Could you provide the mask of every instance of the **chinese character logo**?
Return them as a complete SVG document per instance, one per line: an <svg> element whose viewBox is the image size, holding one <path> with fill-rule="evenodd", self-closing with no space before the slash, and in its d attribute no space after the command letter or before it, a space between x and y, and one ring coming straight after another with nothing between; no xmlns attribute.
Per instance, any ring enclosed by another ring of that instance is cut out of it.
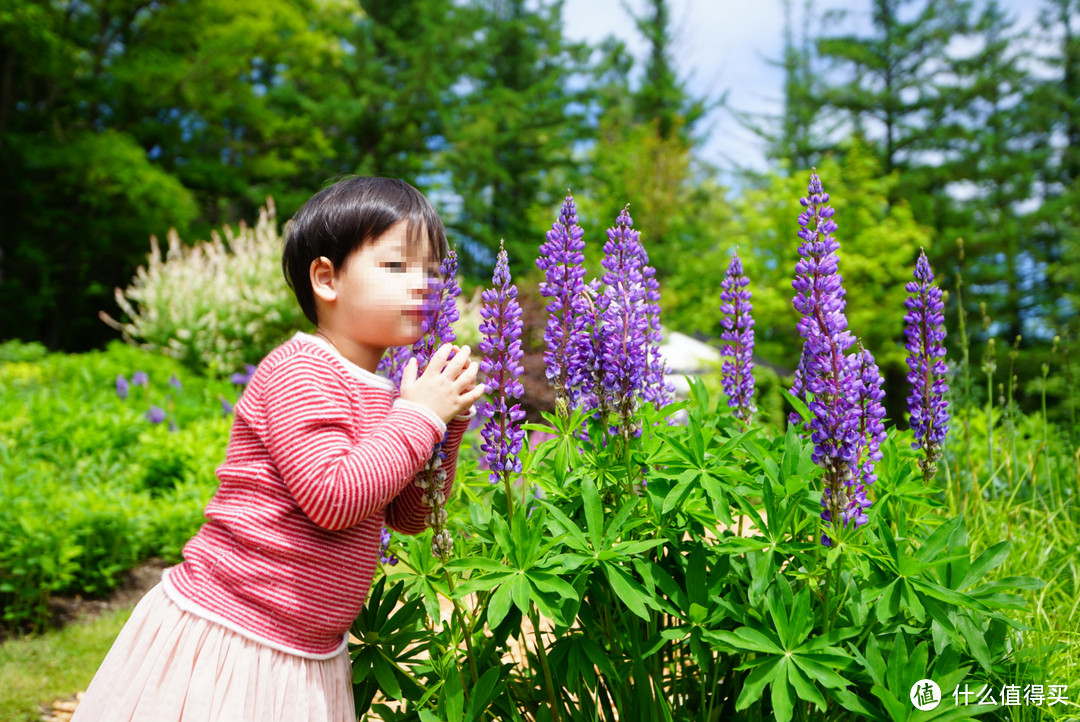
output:
<svg viewBox="0 0 1080 722"><path fill-rule="evenodd" d="M935 709L941 703L941 694L940 689L936 683L929 679L922 679L914 684L911 688L910 693L910 698L913 705L919 710L926 711Z"/></svg>

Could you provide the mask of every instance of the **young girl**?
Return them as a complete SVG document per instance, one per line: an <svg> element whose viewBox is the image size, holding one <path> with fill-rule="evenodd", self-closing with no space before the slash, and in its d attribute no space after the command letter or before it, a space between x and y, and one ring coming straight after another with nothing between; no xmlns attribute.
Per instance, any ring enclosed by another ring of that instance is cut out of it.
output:
<svg viewBox="0 0 1080 722"><path fill-rule="evenodd" d="M205 511L206 523L184 548L184 561L167 572L135 609L92 682L75 715L74 721L354 721L347 629L363 606L377 562L383 524L409 535L424 530L427 510L413 478L429 460L433 445L446 435L445 494L451 490L459 443L483 386L475 384L478 365L469 361L469 349L442 345L421 373L414 360L405 368L396 399L392 382L373 373L387 347L414 343L420 336L429 277L447 249L443 224L427 200L407 182L378 178L348 178L316 194L296 214L284 245L283 270L306 316L318 327L314 335L300 333L264 358L237 404L225 462L216 470L221 485Z"/></svg>

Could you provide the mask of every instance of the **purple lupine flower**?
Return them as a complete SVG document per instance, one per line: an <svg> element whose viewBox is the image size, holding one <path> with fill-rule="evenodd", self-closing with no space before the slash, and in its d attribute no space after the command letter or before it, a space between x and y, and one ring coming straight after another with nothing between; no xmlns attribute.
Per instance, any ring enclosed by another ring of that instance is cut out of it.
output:
<svg viewBox="0 0 1080 722"><path fill-rule="evenodd" d="M412 355L411 351L411 347L405 346L390 348L380 360L376 372L391 380L396 388L400 387L401 379L404 369Z"/></svg>
<svg viewBox="0 0 1080 722"><path fill-rule="evenodd" d="M182 383L175 374L170 376L168 383L169 385L178 391L182 389Z"/></svg>
<svg viewBox="0 0 1080 722"><path fill-rule="evenodd" d="M646 401L653 403L657 409L674 400L674 386L665 380L669 368L659 348L663 339L660 323L660 297L659 283L655 277L656 272L654 268L648 265L648 258L643 245L639 243L639 248L642 255L642 272L645 288L646 340L646 375L643 395Z"/></svg>
<svg viewBox="0 0 1080 722"><path fill-rule="evenodd" d="M425 313L422 326L423 334L411 349L411 356L417 359L418 369L422 370L439 347L446 343L451 343L457 338L452 325L459 317L455 299L461 292L456 279L457 271L457 254L452 249L441 264L439 277L431 280L428 294L425 300ZM444 440L435 444L427 464L416 476L414 484L423 490L423 499L429 510L425 522L433 528L432 553L446 560L453 547L452 535L445 527L447 516L444 508L445 496L442 490L447 475L441 468L446 456L443 448Z"/></svg>
<svg viewBox="0 0 1080 722"><path fill-rule="evenodd" d="M949 412L944 395L948 388L945 378L947 370L944 358L946 352L943 343L945 336L942 292L934 283L934 276L924 251L921 250L914 272L915 281L906 283L906 289L910 296L904 301L907 312L904 318L909 371L907 378L912 387L908 402L910 425L915 436L912 449L924 449L924 455L919 464L927 481L934 475L942 444L948 430Z"/></svg>
<svg viewBox="0 0 1080 722"><path fill-rule="evenodd" d="M233 413L233 404L227 399L223 396L219 396L224 416L227 416Z"/></svg>
<svg viewBox="0 0 1080 722"><path fill-rule="evenodd" d="M827 195L815 171L811 176L808 195L800 200L805 210L799 215L800 259L796 266L794 307L802 314L797 327L804 340L803 356L800 362L802 389L809 400L811 439L814 445L812 460L825 470L826 487L822 499L824 521L832 524L854 522L855 526L865 523L867 502L863 486L869 477L863 458L872 462L868 436L877 439L877 431L880 382L869 380L879 378L871 357L863 352L849 357L846 353L855 340L847 329L844 294L836 253L840 246L832 234L837 228ZM822 543L832 543L826 534Z"/></svg>
<svg viewBox="0 0 1080 722"><path fill-rule="evenodd" d="M584 301L582 295L585 289L584 248L583 231L577 224L577 214L573 197L568 190L559 217L545 237L536 265L545 275L545 280L540 285L540 294L550 300L546 308L549 314L544 336L546 346L544 356L546 375L556 392L557 406L561 413L577 402L575 380L580 380L581 372L574 367L581 361L573 350L581 345L574 338L582 332L578 322Z"/></svg>
<svg viewBox="0 0 1080 722"><path fill-rule="evenodd" d="M493 276L493 287L483 291L480 330L483 336L479 346L484 357L480 365L491 400L479 403L478 414L487 418L481 432L484 442L481 446L489 469L489 478L493 484L503 479L508 485L510 474L522 472L522 465L519 457L525 434L519 423L526 417L519 403L511 403L523 397L524 391L519 379L525 371L520 363L524 355L521 347L522 311L517 300L517 288L511 281L507 254L501 243Z"/></svg>
<svg viewBox="0 0 1080 722"><path fill-rule="evenodd" d="M139 370L133 373L131 381L131 386L140 386L144 387L148 386L148 376L146 372Z"/></svg>
<svg viewBox="0 0 1080 722"><path fill-rule="evenodd" d="M392 535L391 530L384 526L381 532L380 557L380 563L392 566L396 565L399 561L397 557L389 552L389 546L392 539Z"/></svg>
<svg viewBox="0 0 1080 722"><path fill-rule="evenodd" d="M166 412L162 409L156 406L151 406L146 413L146 417L148 421L153 424L161 423L166 417Z"/></svg>
<svg viewBox="0 0 1080 722"><path fill-rule="evenodd" d="M241 386L246 386L251 380L256 370L255 366L251 364L245 364L245 370L242 372L236 372L229 378L234 385Z"/></svg>
<svg viewBox="0 0 1080 722"><path fill-rule="evenodd" d="M601 313L601 303L602 287L599 280L592 279L580 296L580 311L575 318L572 354L571 388L574 392L574 406L580 406L585 412L606 420L611 410L610 398L604 391L603 375L606 368L600 363L603 353L604 332ZM587 438L587 430L581 429L582 437Z"/></svg>
<svg viewBox="0 0 1080 722"><path fill-rule="evenodd" d="M601 330L600 385L596 393L605 393L611 400L620 420L620 429L625 439L641 432L632 426L639 399L643 396L648 368L648 319L646 313L646 292L642 267L639 233L635 230L627 206L618 216L615 227L608 228L602 264L605 269L602 279L606 286L598 301Z"/></svg>
<svg viewBox="0 0 1080 722"><path fill-rule="evenodd" d="M119 398L122 400L127 398L129 394L129 384L126 378L122 375L118 375L116 379L116 392Z"/></svg>
<svg viewBox="0 0 1080 722"><path fill-rule="evenodd" d="M748 421L756 410L753 402L755 381L753 373L754 321L751 315L752 309L749 279L743 275L743 266L737 252L732 255L726 275L721 284L721 311L724 315L722 322L725 329L720 336L725 342L722 352L726 358L722 367L722 384L735 417Z"/></svg>
<svg viewBox="0 0 1080 722"><path fill-rule="evenodd" d="M439 276L431 279L429 283L429 292L425 300L425 312L422 324L423 334L412 347L411 354L417 359L418 369L422 370L436 350L444 343L451 343L456 340L456 334L451 325L459 319L456 300L462 291L457 282L457 251L451 250L441 263Z"/></svg>

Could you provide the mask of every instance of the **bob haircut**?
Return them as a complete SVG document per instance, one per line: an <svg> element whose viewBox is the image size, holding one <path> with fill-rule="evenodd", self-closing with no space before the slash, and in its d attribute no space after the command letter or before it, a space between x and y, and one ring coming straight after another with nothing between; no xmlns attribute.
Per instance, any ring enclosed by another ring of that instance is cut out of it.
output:
<svg viewBox="0 0 1080 722"><path fill-rule="evenodd" d="M313 195L297 212L290 222L284 243L282 259L283 273L306 317L314 324L318 323L314 295L310 279L310 266L313 261L324 256L331 261L335 269L340 269L349 255L362 246L376 239L399 222L405 221L407 239L410 244L423 244L429 253L441 261L448 251L444 226L438 214L423 194L407 182L390 178L353 176L343 179Z"/></svg>

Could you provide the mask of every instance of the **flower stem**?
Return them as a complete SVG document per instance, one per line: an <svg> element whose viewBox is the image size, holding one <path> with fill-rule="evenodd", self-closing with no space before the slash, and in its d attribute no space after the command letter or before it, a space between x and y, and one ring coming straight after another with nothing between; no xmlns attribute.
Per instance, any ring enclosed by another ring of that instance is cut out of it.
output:
<svg viewBox="0 0 1080 722"><path fill-rule="evenodd" d="M454 614L457 619L459 627L463 632L474 687L478 680L478 673L474 657L471 640L471 625L466 625L457 600L453 596L455 588L450 574L448 570L444 568L443 570L446 578L450 594L449 598L454 608Z"/></svg>
<svg viewBox="0 0 1080 722"><path fill-rule="evenodd" d="M553 722L559 722L560 718L559 709L555 689L553 683L540 627L539 616L534 607L530 605L529 617L532 622L536 639L538 656L540 660L546 686L548 693Z"/></svg>

